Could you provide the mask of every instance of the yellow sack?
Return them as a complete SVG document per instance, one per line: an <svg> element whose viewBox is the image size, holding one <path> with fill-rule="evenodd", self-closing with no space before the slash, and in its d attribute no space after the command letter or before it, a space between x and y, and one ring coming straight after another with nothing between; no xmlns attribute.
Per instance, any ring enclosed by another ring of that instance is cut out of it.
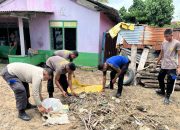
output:
<svg viewBox="0 0 180 130"><path fill-rule="evenodd" d="M116 37L121 30L122 29L130 30L134 30L135 28L134 24L130 24L122 22L119 23L109 30L109 33L112 38Z"/></svg>
<svg viewBox="0 0 180 130"><path fill-rule="evenodd" d="M101 92L103 90L103 86L101 85L95 85L81 84L78 80L74 79L72 81L72 86L74 90L75 93L79 94L83 92L90 93L97 92ZM71 93L71 91L68 87L68 92Z"/></svg>

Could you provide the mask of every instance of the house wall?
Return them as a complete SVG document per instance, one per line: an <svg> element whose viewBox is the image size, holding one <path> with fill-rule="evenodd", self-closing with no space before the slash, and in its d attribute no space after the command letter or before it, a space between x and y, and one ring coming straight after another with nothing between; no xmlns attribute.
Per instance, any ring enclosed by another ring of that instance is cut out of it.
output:
<svg viewBox="0 0 180 130"><path fill-rule="evenodd" d="M78 24L77 29L77 50L81 52L99 53L99 39L100 13L95 11L93 11L75 3L69 0L53 0L53 4L51 0L45 0L46 4L50 6L53 10L54 14L50 15L42 14L44 15L38 15L30 21L30 31L32 46L32 48L37 49L50 49L50 38L49 21L52 20L76 20ZM36 4L39 6L45 3L41 3L42 4ZM43 2L43 0L40 0L40 2ZM31 0L35 2L37 1L33 0Z"/></svg>
<svg viewBox="0 0 180 130"><path fill-rule="evenodd" d="M52 5L52 1L55 1L53 0L26 0L27 2L27 9L29 10L44 11L52 11L53 10Z"/></svg>
<svg viewBox="0 0 180 130"><path fill-rule="evenodd" d="M100 30L99 35L100 39L99 37L99 44L100 42L99 47L99 53L100 51L99 61L102 62L103 56L102 51L102 47L103 33L106 32L113 27L116 23L111 20L102 12L100 14Z"/></svg>
<svg viewBox="0 0 180 130"><path fill-rule="evenodd" d="M30 11L53 12L53 14L43 13L37 13L30 18L29 21L30 36L31 42L31 47L34 49L43 50L47 50L51 49L50 36L49 21L52 20L62 20L77 21L78 25L77 26L77 49L80 53L80 54L76 62L85 62L82 64L86 65L90 65L92 62L91 66L97 65L98 61L99 53L101 49L102 39L102 34L108 29L114 25L108 17L107 19L106 15L105 15L82 6L70 0L15 0L8 0L8 1L1 4L0 6L0 10L7 11Z"/></svg>

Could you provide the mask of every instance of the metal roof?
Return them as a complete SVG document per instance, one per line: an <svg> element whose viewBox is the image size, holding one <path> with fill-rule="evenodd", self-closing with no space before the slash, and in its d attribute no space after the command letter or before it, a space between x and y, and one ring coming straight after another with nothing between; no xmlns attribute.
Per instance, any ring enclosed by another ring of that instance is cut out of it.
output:
<svg viewBox="0 0 180 130"><path fill-rule="evenodd" d="M123 29L119 32L118 37L120 37L119 41L120 40L123 40L120 38L124 38L128 44L142 44L144 29L146 27L142 26L135 26L135 29L132 31Z"/></svg>
<svg viewBox="0 0 180 130"><path fill-rule="evenodd" d="M118 43L121 39L122 42L121 38L124 38L125 41L123 41L123 46L126 48L130 48L132 44L138 44L139 49L140 48L144 48L142 47L147 45L150 46L152 46L154 49L159 50L160 50L160 47L162 43L164 40L164 32L166 28L151 27L146 25L143 25L139 26L135 26L135 30L134 31L126 30L121 30L118 35L118 40L119 38Z"/></svg>
<svg viewBox="0 0 180 130"><path fill-rule="evenodd" d="M144 33L144 37L143 44L148 45L155 45L162 44L162 43L164 40L164 32L166 28L162 28L154 27L146 26L145 29Z"/></svg>
<svg viewBox="0 0 180 130"><path fill-rule="evenodd" d="M52 14L54 12L46 11L40 11L36 10L38 11L30 10L18 10L20 11L16 10L1 10L0 8L0 14L5 13L13 13L11 12L16 13L48 13Z"/></svg>
<svg viewBox="0 0 180 130"><path fill-rule="evenodd" d="M103 4L94 0L71 0L75 2L76 2L76 3L86 7L87 8L91 9L92 10L103 12L112 20L117 23L121 21L120 18L118 11L118 10L115 9L109 6Z"/></svg>
<svg viewBox="0 0 180 130"><path fill-rule="evenodd" d="M7 0L0 0L0 4L6 1Z"/></svg>
<svg viewBox="0 0 180 130"><path fill-rule="evenodd" d="M122 37L126 40L124 41L123 42L123 47L126 48L131 48L131 45L134 44L138 44L138 48L143 48L145 46L152 46L155 50L159 50L161 49L161 45L164 40L164 32L166 28L152 27L144 25L140 26L135 26L135 30L134 31L126 30L121 30L118 35L118 42L120 41ZM179 28L175 28L174 30L173 28L173 37L178 40L180 41L180 30Z"/></svg>
<svg viewBox="0 0 180 130"><path fill-rule="evenodd" d="M0 11L0 15L1 17L6 16L17 17L21 17L27 19L28 19L32 16L36 15L37 14L52 14L53 12L38 11L18 11L11 10L7 11Z"/></svg>

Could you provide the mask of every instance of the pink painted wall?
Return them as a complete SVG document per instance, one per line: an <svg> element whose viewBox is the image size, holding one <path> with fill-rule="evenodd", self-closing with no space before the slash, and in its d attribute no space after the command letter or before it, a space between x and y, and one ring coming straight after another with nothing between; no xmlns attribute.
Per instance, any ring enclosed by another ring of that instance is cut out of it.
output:
<svg viewBox="0 0 180 130"><path fill-rule="evenodd" d="M32 48L37 49L50 49L50 37L49 24L49 20L77 20L78 24L77 31L77 50L81 52L87 52L98 53L99 51L99 39L100 13L95 11L93 11L75 3L70 0L53 0L53 3L46 1L47 3L46 4L50 5L54 10L53 9L54 14L50 15L38 15L30 21L30 34L31 38Z"/></svg>
<svg viewBox="0 0 180 130"><path fill-rule="evenodd" d="M116 23L109 19L108 16L107 16L103 13L101 11L100 16L100 30L99 37L100 35L99 43L100 41L99 47L99 51L101 55L102 44L103 32L106 32L113 27Z"/></svg>
<svg viewBox="0 0 180 130"><path fill-rule="evenodd" d="M50 49L50 38L49 21L52 20L73 20L77 21L78 25L77 30L77 50L81 52L90 52L97 53L101 50L102 36L103 32L105 31L114 25L109 18L105 15L99 12L95 11L92 10L82 6L70 0L7 0L7 2L2 3L0 6L0 10L7 11L36 11L55 12L52 14L38 14L32 17L29 21L30 27L29 25L30 30L31 44L32 48L37 49Z"/></svg>
<svg viewBox="0 0 180 130"><path fill-rule="evenodd" d="M56 1L54 0L26 0L27 2L27 9L30 10L41 11L45 11L49 12L53 10L52 5L52 1Z"/></svg>

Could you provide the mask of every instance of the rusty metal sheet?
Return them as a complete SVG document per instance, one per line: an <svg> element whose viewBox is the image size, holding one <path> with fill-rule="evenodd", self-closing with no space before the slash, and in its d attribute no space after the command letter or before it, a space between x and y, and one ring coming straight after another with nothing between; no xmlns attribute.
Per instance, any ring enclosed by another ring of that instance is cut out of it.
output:
<svg viewBox="0 0 180 130"><path fill-rule="evenodd" d="M180 30L175 30L173 33L173 38L180 41Z"/></svg>
<svg viewBox="0 0 180 130"><path fill-rule="evenodd" d="M163 44L162 43L164 40L164 32L166 28L162 28L152 27L146 26L145 29L144 33L144 37L143 44L146 45L150 45L155 46L159 44Z"/></svg>
<svg viewBox="0 0 180 130"><path fill-rule="evenodd" d="M160 47L162 43L164 40L164 32L166 28L160 28L147 26L143 25L145 26L135 26L136 29L136 27L141 28L141 31L134 31L137 33L133 35L133 32L131 33L132 35L130 35L129 30L125 32L129 32L127 33L121 32L118 34L126 35L128 36L124 36L125 40L125 42L123 44L124 47L127 48L131 48L131 45L129 44L136 43L134 44L139 44L138 46L139 50L140 48L144 48L144 46L148 45L153 47L156 50L160 50Z"/></svg>

